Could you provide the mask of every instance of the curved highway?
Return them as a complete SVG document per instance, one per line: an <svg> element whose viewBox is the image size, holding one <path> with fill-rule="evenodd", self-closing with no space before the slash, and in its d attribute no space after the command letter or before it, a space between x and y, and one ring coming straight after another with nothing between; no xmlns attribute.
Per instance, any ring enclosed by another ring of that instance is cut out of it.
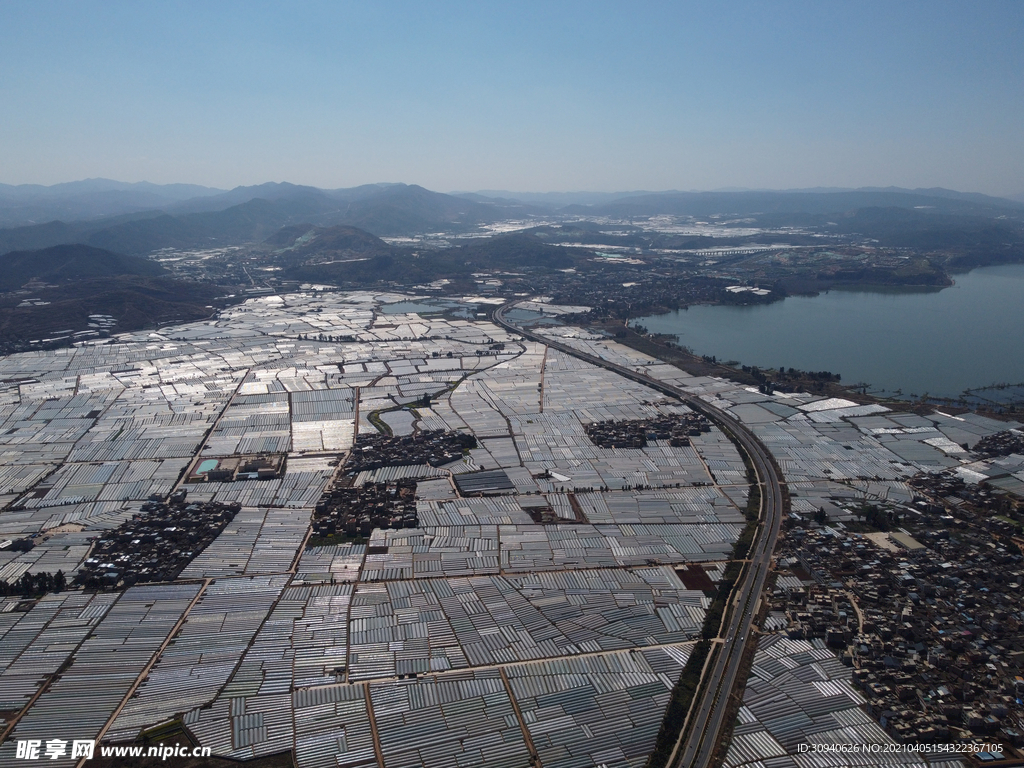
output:
<svg viewBox="0 0 1024 768"><path fill-rule="evenodd" d="M734 418L676 387L625 367L591 355L512 324L504 319L504 313L514 302L495 308L492 316L495 323L510 331L683 400L691 408L704 414L738 442L753 464L761 492L761 521L747 557L748 563L736 584L726 610L726 625L718 640L713 641L713 653L717 651L702 681L702 697L692 703L686 726L670 760L672 768L704 768L708 766L718 746L731 693L735 688L745 645L751 639L753 623L770 569L772 556L781 525L783 506L782 482L767 450L752 432Z"/></svg>

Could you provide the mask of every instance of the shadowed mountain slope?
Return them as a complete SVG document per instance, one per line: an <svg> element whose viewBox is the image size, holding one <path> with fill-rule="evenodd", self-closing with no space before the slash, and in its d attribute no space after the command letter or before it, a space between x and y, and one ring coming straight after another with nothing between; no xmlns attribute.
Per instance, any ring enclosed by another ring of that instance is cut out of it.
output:
<svg viewBox="0 0 1024 768"><path fill-rule="evenodd" d="M49 283L126 275L156 277L166 274L164 268L155 262L132 256L126 256L86 245L71 244L54 246L43 250L13 252L0 256L0 290L7 291L14 290L33 280Z"/></svg>

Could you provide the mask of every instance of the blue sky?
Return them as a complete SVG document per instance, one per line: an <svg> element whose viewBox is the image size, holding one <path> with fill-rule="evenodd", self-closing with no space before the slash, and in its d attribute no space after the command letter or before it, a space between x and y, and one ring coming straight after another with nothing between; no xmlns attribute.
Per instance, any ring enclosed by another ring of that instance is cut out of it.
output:
<svg viewBox="0 0 1024 768"><path fill-rule="evenodd" d="M938 186L997 194L1024 194L1024 2L873 2L643 3L561 2L373 3L173 3L0 1L0 183L50 183L100 176L128 181L187 182L226 187L276 180L335 188L379 181L402 181L440 190L511 189L516 191L756 188L831 186Z"/></svg>

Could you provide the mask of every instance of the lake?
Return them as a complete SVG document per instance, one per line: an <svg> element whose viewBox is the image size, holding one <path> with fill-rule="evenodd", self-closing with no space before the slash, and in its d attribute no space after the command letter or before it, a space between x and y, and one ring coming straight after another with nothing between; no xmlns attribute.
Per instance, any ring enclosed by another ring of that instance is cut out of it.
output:
<svg viewBox="0 0 1024 768"><path fill-rule="evenodd" d="M453 300L435 299L429 298L421 301L411 300L381 305L381 313L386 315L391 314L417 313L423 315L445 313L453 317L468 318L474 317L474 308Z"/></svg>
<svg viewBox="0 0 1024 768"><path fill-rule="evenodd" d="M812 371L826 370L841 374L843 384L867 383L872 392L957 397L965 390L1000 383L1024 383L1024 265L1003 265L976 269L954 277L955 285L937 291L835 290L812 297L793 296L772 304L755 306L699 305L670 313L636 319L629 324L645 326L650 332L672 334L694 353L766 368L791 367Z"/></svg>

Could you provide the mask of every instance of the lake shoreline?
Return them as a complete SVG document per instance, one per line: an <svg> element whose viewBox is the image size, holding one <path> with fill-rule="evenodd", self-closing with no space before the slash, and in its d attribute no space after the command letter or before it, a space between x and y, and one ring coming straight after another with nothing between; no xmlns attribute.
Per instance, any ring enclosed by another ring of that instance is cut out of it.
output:
<svg viewBox="0 0 1024 768"><path fill-rule="evenodd" d="M768 372L791 367L807 370L846 371L846 386L863 394L874 392L881 400L925 400L953 407L966 395L963 405L972 407L994 394L990 412L1024 402L1024 389L1018 392L1013 388L1024 379L1024 343L1014 331L1024 326L1024 264L978 268L961 274L952 286L928 288L846 286L813 296L786 296L791 300L747 305L700 304L665 313L632 318L627 323L661 335L700 356L737 360Z"/></svg>

